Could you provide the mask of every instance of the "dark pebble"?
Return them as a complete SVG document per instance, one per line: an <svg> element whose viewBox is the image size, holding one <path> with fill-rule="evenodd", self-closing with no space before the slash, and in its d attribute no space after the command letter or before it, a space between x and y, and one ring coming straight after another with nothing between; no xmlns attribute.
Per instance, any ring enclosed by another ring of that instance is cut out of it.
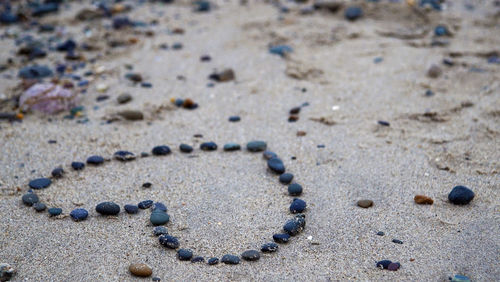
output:
<svg viewBox="0 0 500 282"><path fill-rule="evenodd" d="M266 243L261 246L261 251L264 252L273 252L277 251L278 247L278 244L271 242L270 243Z"/></svg>
<svg viewBox="0 0 500 282"><path fill-rule="evenodd" d="M193 147L187 144L180 144L179 148L181 152L186 153L191 153L193 151Z"/></svg>
<svg viewBox="0 0 500 282"><path fill-rule="evenodd" d="M128 204L124 206L124 210L129 214L134 214L138 213L139 209L138 206L129 204Z"/></svg>
<svg viewBox="0 0 500 282"><path fill-rule="evenodd" d="M211 57L208 55L204 55L200 57L200 61L205 62L207 62L211 60Z"/></svg>
<svg viewBox="0 0 500 282"><path fill-rule="evenodd" d="M196 256L198 257L195 257L191 259L191 263L193 263L204 262L204 258L200 256Z"/></svg>
<svg viewBox="0 0 500 282"><path fill-rule="evenodd" d="M78 208L71 211L70 215L73 220L76 221L81 221L85 220L88 216L88 211L82 208Z"/></svg>
<svg viewBox="0 0 500 282"><path fill-rule="evenodd" d="M290 235L288 234L282 233L284 234L274 234L273 236L273 240L277 243L287 243L289 241L290 237Z"/></svg>
<svg viewBox="0 0 500 282"><path fill-rule="evenodd" d="M301 218L302 215L299 215L292 219L286 222L283 228L284 231L291 236L295 236L296 235L302 231L305 225L305 220L302 216Z"/></svg>
<svg viewBox="0 0 500 282"><path fill-rule="evenodd" d="M263 141L252 141L248 143L247 144L247 150L251 152L258 152L265 151L267 147L267 143Z"/></svg>
<svg viewBox="0 0 500 282"><path fill-rule="evenodd" d="M124 104L130 102L132 100L132 96L130 94L126 93L122 94L117 97L117 102L120 104Z"/></svg>
<svg viewBox="0 0 500 282"><path fill-rule="evenodd" d="M278 157L277 154L271 151L267 151L267 150L263 152L263 155L264 159L268 160L272 158L276 158Z"/></svg>
<svg viewBox="0 0 500 282"><path fill-rule="evenodd" d="M379 125L386 126L390 126L390 123L386 121L380 120L378 122Z"/></svg>
<svg viewBox="0 0 500 282"><path fill-rule="evenodd" d="M33 206L34 204L39 202L39 199L37 195L33 193L28 193L24 195L23 194L22 199L23 203L28 206Z"/></svg>
<svg viewBox="0 0 500 282"><path fill-rule="evenodd" d="M96 207L96 212L97 212L103 215L117 215L120 211L120 206L117 204L113 202L101 202L103 203L99 203Z"/></svg>
<svg viewBox="0 0 500 282"><path fill-rule="evenodd" d="M242 119L238 116L230 116L228 120L231 122L238 122Z"/></svg>
<svg viewBox="0 0 500 282"><path fill-rule="evenodd" d="M228 143L224 145L223 150L226 151L236 151L241 149L241 146L239 144L235 143Z"/></svg>
<svg viewBox="0 0 500 282"><path fill-rule="evenodd" d="M295 114L299 114L301 109L301 107L296 107L292 108L289 112L291 115Z"/></svg>
<svg viewBox="0 0 500 282"><path fill-rule="evenodd" d="M284 173L279 176L279 181L283 184L287 184L291 183L291 180L292 182L294 176L292 175L294 174L288 173Z"/></svg>
<svg viewBox="0 0 500 282"><path fill-rule="evenodd" d="M97 102L101 102L109 99L110 98L109 95L99 95L96 99Z"/></svg>
<svg viewBox="0 0 500 282"><path fill-rule="evenodd" d="M154 203L152 207L151 206L152 211L158 211L167 212L167 208L164 204L160 202L155 202L157 203Z"/></svg>
<svg viewBox="0 0 500 282"><path fill-rule="evenodd" d="M470 189L464 186L457 186L455 187L454 187L450 193L449 192L448 198L450 202L456 205L465 205L471 202L475 196L474 192Z"/></svg>
<svg viewBox="0 0 500 282"><path fill-rule="evenodd" d="M201 143L200 148L201 150L206 151L213 151L217 150L217 144L213 142L203 142L205 143Z"/></svg>
<svg viewBox="0 0 500 282"><path fill-rule="evenodd" d="M114 158L120 161L130 161L135 159L136 157L137 156L133 153L128 151L126 151L121 150L114 153Z"/></svg>
<svg viewBox="0 0 500 282"><path fill-rule="evenodd" d="M41 79L47 77L53 76L53 71L46 66L34 65L22 68L19 72L19 77L26 79Z"/></svg>
<svg viewBox="0 0 500 282"><path fill-rule="evenodd" d="M33 207L37 212L41 212L45 210L47 209L45 208L47 208L45 204L38 202L37 204L36 202L33 206Z"/></svg>
<svg viewBox="0 0 500 282"><path fill-rule="evenodd" d="M363 13L361 7L353 6L349 7L347 7L344 12L344 16L347 20L352 21L354 21L361 17L362 17Z"/></svg>
<svg viewBox="0 0 500 282"><path fill-rule="evenodd" d="M103 157L94 155L94 156L89 157L86 162L87 162L87 164L95 165L99 165L103 163L104 162L104 158Z"/></svg>
<svg viewBox="0 0 500 282"><path fill-rule="evenodd" d="M171 151L169 147L165 145L161 145L163 146L157 146L152 149L152 154L155 155L167 155L172 152Z"/></svg>
<svg viewBox="0 0 500 282"><path fill-rule="evenodd" d="M145 152L141 152L140 157L141 155L141 158L149 157L149 153Z"/></svg>
<svg viewBox="0 0 500 282"><path fill-rule="evenodd" d="M217 257L213 257L209 259L208 259L207 263L210 265L215 265L219 263L219 259Z"/></svg>
<svg viewBox="0 0 500 282"><path fill-rule="evenodd" d="M384 269L385 269L389 268L387 267L393 262L389 260L382 260L376 263L376 267Z"/></svg>
<svg viewBox="0 0 500 282"><path fill-rule="evenodd" d="M372 206L373 206L373 201L371 200L364 199L366 200L359 200L357 203L358 206L364 208L368 208Z"/></svg>
<svg viewBox="0 0 500 282"><path fill-rule="evenodd" d="M162 278L157 277L153 277L152 280L153 281L157 282L162 280L160 279Z"/></svg>
<svg viewBox="0 0 500 282"><path fill-rule="evenodd" d="M168 248L173 249L177 249L180 245L180 244L177 238L173 236L167 235L161 235L159 238L159 240L160 244Z"/></svg>
<svg viewBox="0 0 500 282"><path fill-rule="evenodd" d="M156 226L153 230L153 234L156 236L164 235L168 235L168 229L166 227L162 226Z"/></svg>
<svg viewBox="0 0 500 282"><path fill-rule="evenodd" d="M166 212L160 211L156 210L158 211L153 211L150 216L150 222L155 226L167 224L169 221L170 217Z"/></svg>
<svg viewBox="0 0 500 282"><path fill-rule="evenodd" d="M291 204L289 208L289 209L291 213L299 213L303 212L306 208L306 202L300 199L295 198Z"/></svg>
<svg viewBox="0 0 500 282"><path fill-rule="evenodd" d="M281 159L277 158L278 157L274 157L270 159L269 159L267 163L269 168L274 172L279 174L283 174L285 171L285 167Z"/></svg>
<svg viewBox="0 0 500 282"><path fill-rule="evenodd" d="M146 209L150 208L153 204L153 201L151 200L143 200L145 201L141 201L138 205L139 208L142 209Z"/></svg>
<svg viewBox="0 0 500 282"><path fill-rule="evenodd" d="M238 256L229 254L225 254L221 259L221 262L227 264L235 265L240 263L240 258Z"/></svg>
<svg viewBox="0 0 500 282"><path fill-rule="evenodd" d="M397 271L400 267L400 263L398 262L393 263L395 262L391 263L390 263L387 268L390 271Z"/></svg>
<svg viewBox="0 0 500 282"><path fill-rule="evenodd" d="M182 261L190 260L193 256L193 252L189 249L179 249L177 253L178 259Z"/></svg>
<svg viewBox="0 0 500 282"><path fill-rule="evenodd" d="M289 195L294 196L298 196L302 194L303 189L301 185L297 183L293 183L288 186L288 191Z"/></svg>
<svg viewBox="0 0 500 282"><path fill-rule="evenodd" d="M393 239L392 242L395 243L399 244L403 244L403 241L397 239Z"/></svg>
<svg viewBox="0 0 500 282"><path fill-rule="evenodd" d="M29 183L29 187L33 189L43 189L49 187L52 181L50 179L46 178L40 178L32 180Z"/></svg>
<svg viewBox="0 0 500 282"><path fill-rule="evenodd" d="M72 162L71 165L74 170L82 170L85 166L86 165L82 162Z"/></svg>
<svg viewBox="0 0 500 282"><path fill-rule="evenodd" d="M56 47L57 51L61 51L65 52L69 51L73 51L76 49L77 45L75 41L71 39L69 39L62 43L61 43Z"/></svg>
<svg viewBox="0 0 500 282"><path fill-rule="evenodd" d="M149 182L146 182L142 184L142 187L145 188L151 188L152 186L153 185Z"/></svg>
<svg viewBox="0 0 500 282"><path fill-rule="evenodd" d="M260 253L256 250L247 250L242 253L241 256L244 260L251 261L256 261L260 259Z"/></svg>
<svg viewBox="0 0 500 282"><path fill-rule="evenodd" d="M208 78L215 81L220 82L225 82L230 81L235 79L235 75L233 70L231 69L224 69L224 70L218 73L212 73Z"/></svg>
<svg viewBox="0 0 500 282"><path fill-rule="evenodd" d="M383 236L386 234L384 232L380 231L375 234L379 236Z"/></svg>
<svg viewBox="0 0 500 282"><path fill-rule="evenodd" d="M61 214L62 214L62 209L60 208L50 208L49 207L48 212L50 215L51 216L57 216Z"/></svg>

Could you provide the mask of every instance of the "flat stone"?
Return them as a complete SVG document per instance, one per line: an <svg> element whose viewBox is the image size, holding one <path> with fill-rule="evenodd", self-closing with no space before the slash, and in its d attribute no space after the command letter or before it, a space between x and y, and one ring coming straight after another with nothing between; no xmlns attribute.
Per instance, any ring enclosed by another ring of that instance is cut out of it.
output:
<svg viewBox="0 0 500 282"><path fill-rule="evenodd" d="M159 240L160 244L168 248L173 249L177 249L180 245L180 244L177 238L173 236L169 235L161 235L159 238Z"/></svg>
<svg viewBox="0 0 500 282"><path fill-rule="evenodd" d="M33 206L34 204L39 202L39 198L36 194L32 193L28 193L24 195L23 194L22 199L23 203L28 206Z"/></svg>
<svg viewBox="0 0 500 282"><path fill-rule="evenodd" d="M117 204L113 202L101 202L103 203L99 203L96 207L96 212L97 212L103 215L117 215L120 211L120 206Z"/></svg>
<svg viewBox="0 0 500 282"><path fill-rule="evenodd" d="M85 220L88 216L88 211L82 208L78 208L71 211L70 215L73 220L76 221L81 221Z"/></svg>
<svg viewBox="0 0 500 282"><path fill-rule="evenodd" d="M290 184L293 179L293 174L289 173L284 173L280 175L279 179L280 183L284 184L287 185L285 184Z"/></svg>
<svg viewBox="0 0 500 282"><path fill-rule="evenodd" d="M51 216L57 216L61 214L62 214L62 210L61 208L57 208L53 207L54 208L50 208L49 207L48 212L50 215Z"/></svg>
<svg viewBox="0 0 500 282"><path fill-rule="evenodd" d="M49 178L40 178L32 180L29 183L29 187L33 189L42 189L46 188L50 186L52 182Z"/></svg>
<svg viewBox="0 0 500 282"><path fill-rule="evenodd" d="M272 158L276 158L278 157L276 153L269 151L267 151L267 150L263 152L263 155L264 159L268 160Z"/></svg>
<svg viewBox="0 0 500 282"><path fill-rule="evenodd" d="M51 173L52 177L57 178L61 178L64 174L64 170L60 167L53 169Z"/></svg>
<svg viewBox="0 0 500 282"><path fill-rule="evenodd" d="M140 263L134 263L130 265L129 268L130 273L136 276L141 277L148 277L152 275L152 268L146 264Z"/></svg>
<svg viewBox="0 0 500 282"><path fill-rule="evenodd" d="M274 172L278 174L283 174L285 171L285 167L281 159L280 159L276 157L269 159L267 163L269 168Z"/></svg>
<svg viewBox="0 0 500 282"><path fill-rule="evenodd" d="M274 234L273 236L273 240L277 243L287 243L289 241L290 237L290 235L285 233L281 234Z"/></svg>
<svg viewBox="0 0 500 282"><path fill-rule="evenodd" d="M151 213L150 217L150 221L154 226L163 225L169 222L170 217L166 212L160 211L155 211Z"/></svg>
<svg viewBox="0 0 500 282"><path fill-rule="evenodd" d="M162 156L167 155L171 153L171 151L169 147L165 145L160 145L162 146L157 146L152 149L152 153L153 155Z"/></svg>
<svg viewBox="0 0 500 282"><path fill-rule="evenodd" d="M265 151L267 147L267 143L263 141L252 141L248 143L247 144L247 150L251 152L258 152Z"/></svg>
<svg viewBox="0 0 500 282"><path fill-rule="evenodd" d="M113 155L116 160L123 161L130 161L135 159L136 157L137 156L133 153L128 151L121 150L116 152L115 151L114 155Z"/></svg>
<svg viewBox="0 0 500 282"><path fill-rule="evenodd" d="M240 258L238 256L229 254L226 254L221 258L221 262L226 264L235 265L240 263Z"/></svg>
<svg viewBox="0 0 500 282"><path fill-rule="evenodd" d="M217 150L217 144L213 142L203 142L205 143L201 143L200 148L201 150L206 151L213 151Z"/></svg>
<svg viewBox="0 0 500 282"><path fill-rule="evenodd" d="M363 200L359 200L357 203L358 206L364 208L368 208L372 206L373 206L373 202L374 201L365 199Z"/></svg>
<svg viewBox="0 0 500 282"><path fill-rule="evenodd" d="M261 251L264 252L273 252L277 251L279 245L273 242L269 242L271 243L266 243L261 246Z"/></svg>
<svg viewBox="0 0 500 282"><path fill-rule="evenodd" d="M241 146L239 144L235 143L228 143L224 145L223 150L226 151L236 151L241 149Z"/></svg>
<svg viewBox="0 0 500 282"><path fill-rule="evenodd" d="M306 208L306 202L300 199L295 198L292 202L289 208L290 212L293 213L302 213Z"/></svg>
<svg viewBox="0 0 500 282"><path fill-rule="evenodd" d="M95 156L91 156L86 160L87 164L95 165L99 165L103 163L104 162L104 158L100 156L94 155Z"/></svg>
<svg viewBox="0 0 500 282"><path fill-rule="evenodd" d="M85 166L85 164L81 162L72 162L71 165L74 170L83 170Z"/></svg>
<svg viewBox="0 0 500 282"><path fill-rule="evenodd" d="M133 110L126 110L116 113L120 116L127 120L135 121L144 119L144 115L141 111Z"/></svg>
<svg viewBox="0 0 500 282"><path fill-rule="evenodd" d="M124 210L129 214L134 214L138 213L139 209L140 208L136 205L135 205L128 204L124 206Z"/></svg>
<svg viewBox="0 0 500 282"><path fill-rule="evenodd" d="M209 258L207 262L209 265L215 265L219 263L219 259L216 257L211 257L213 258Z"/></svg>
<svg viewBox="0 0 500 282"><path fill-rule="evenodd" d="M117 102L120 104L124 104L130 102L132 100L132 96L130 94L126 93L122 94L117 97Z"/></svg>
<svg viewBox="0 0 500 282"><path fill-rule="evenodd" d="M46 205L42 203L38 202L34 204L33 207L37 212L41 212L46 210Z"/></svg>
<svg viewBox="0 0 500 282"><path fill-rule="evenodd" d="M260 259L260 253L258 251L254 250L247 250L242 253L241 256L244 260L251 261L256 261Z"/></svg>
<svg viewBox="0 0 500 282"><path fill-rule="evenodd" d="M180 144L179 148L181 152L186 153L191 153L193 151L193 147L187 144Z"/></svg>

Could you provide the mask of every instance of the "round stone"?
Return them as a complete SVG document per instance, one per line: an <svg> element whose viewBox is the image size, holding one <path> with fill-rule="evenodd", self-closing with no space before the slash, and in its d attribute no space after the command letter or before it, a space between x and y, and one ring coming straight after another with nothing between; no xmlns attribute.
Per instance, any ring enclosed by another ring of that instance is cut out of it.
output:
<svg viewBox="0 0 500 282"><path fill-rule="evenodd" d="M207 263L210 265L215 265L219 263L219 259L217 257L213 257L209 259L208 259Z"/></svg>
<svg viewBox="0 0 500 282"><path fill-rule="evenodd" d="M228 143L224 145L223 150L226 151L236 151L241 149L241 146L239 144L235 143Z"/></svg>
<svg viewBox="0 0 500 282"><path fill-rule="evenodd" d="M153 201L151 200L143 200L145 201L141 201L138 205L139 208L142 209L146 209L150 208L153 204Z"/></svg>
<svg viewBox="0 0 500 282"><path fill-rule="evenodd" d="M104 162L104 158L100 156L95 155L90 157L86 160L87 164L95 165L99 165L103 163Z"/></svg>
<svg viewBox="0 0 500 282"><path fill-rule="evenodd" d="M38 202L39 203L35 203L33 206L33 207L37 212L41 212L45 210L46 210L46 205L42 203Z"/></svg>
<svg viewBox="0 0 500 282"><path fill-rule="evenodd" d="M80 170L84 169L85 165L84 163L80 162L73 162L72 161L71 166L74 170Z"/></svg>
<svg viewBox="0 0 500 282"><path fill-rule="evenodd" d="M178 259L182 261L190 260L193 256L193 252L189 249L179 249L177 253Z"/></svg>
<svg viewBox="0 0 500 282"><path fill-rule="evenodd" d="M156 236L164 235L168 235L168 231L166 227L162 226L156 226L153 230L153 234Z"/></svg>
<svg viewBox="0 0 500 282"><path fill-rule="evenodd" d="M260 253L256 250L247 250L242 253L241 256L244 260L251 261L256 261L260 259Z"/></svg>
<svg viewBox="0 0 500 282"><path fill-rule="evenodd" d="M263 152L263 155L264 159L268 160L272 158L276 158L278 157L277 154L271 151L267 151L267 150Z"/></svg>
<svg viewBox="0 0 500 282"><path fill-rule="evenodd" d="M120 150L120 151L115 152L114 155L113 155L116 160L123 161L130 161L135 159L136 157L136 155L134 153L127 151Z"/></svg>
<svg viewBox="0 0 500 282"><path fill-rule="evenodd" d="M387 269L388 267L392 262L393 261L387 260L381 260L376 263L376 267L384 269Z"/></svg>
<svg viewBox="0 0 500 282"><path fill-rule="evenodd" d="M267 163L269 168L274 172L279 174L283 174L285 171L285 167L281 159L277 158L278 157L274 157L270 159L269 159Z"/></svg>
<svg viewBox="0 0 500 282"><path fill-rule="evenodd" d="M179 148L181 152L186 153L191 153L193 151L193 147L187 144L180 144Z"/></svg>
<svg viewBox="0 0 500 282"><path fill-rule="evenodd" d="M168 248L173 249L177 249L180 245L180 244L177 238L173 236L167 235L161 235L159 238L159 240L160 244Z"/></svg>
<svg viewBox="0 0 500 282"><path fill-rule="evenodd" d="M61 214L62 214L62 210L61 208L57 208L53 207L54 208L50 208L49 207L48 212L50 215L51 216L57 216Z"/></svg>
<svg viewBox="0 0 500 282"><path fill-rule="evenodd" d="M289 195L294 196L300 196L302 193L303 189L301 185L297 183L293 183L288 186L288 191Z"/></svg>
<svg viewBox="0 0 500 282"><path fill-rule="evenodd" d="M53 169L51 173L51 175L55 178L61 178L64 174L64 170L60 167Z"/></svg>
<svg viewBox="0 0 500 282"><path fill-rule="evenodd" d="M193 263L204 262L204 258L200 256L196 256L198 257L195 257L191 259L191 263Z"/></svg>
<svg viewBox="0 0 500 282"><path fill-rule="evenodd" d="M37 179L31 180L29 183L29 187L33 189L43 189L49 187L52 181L48 178L39 178Z"/></svg>
<svg viewBox="0 0 500 282"><path fill-rule="evenodd" d="M139 209L138 206L129 204L128 204L124 206L124 210L129 214L134 214L138 213Z"/></svg>
<svg viewBox="0 0 500 282"><path fill-rule="evenodd" d="M97 212L103 215L117 215L120 211L120 206L117 204L113 202L101 202L103 203L99 203L96 207L96 212Z"/></svg>
<svg viewBox="0 0 500 282"><path fill-rule="evenodd" d="M37 195L33 193L28 193L24 195L23 194L22 199L23 203L28 206L33 206L34 204L39 202L39 199Z"/></svg>
<svg viewBox="0 0 500 282"><path fill-rule="evenodd" d="M167 208L164 204L160 202L155 202L157 203L154 203L152 207L151 206L152 211L158 211L167 212Z"/></svg>
<svg viewBox="0 0 500 282"><path fill-rule="evenodd" d="M400 263L396 262L393 262L389 264L387 268L388 270L393 271L397 271L400 267Z"/></svg>
<svg viewBox="0 0 500 282"><path fill-rule="evenodd" d="M291 235L283 233L281 234L274 234L273 236L273 240L277 243L287 243L289 240Z"/></svg>
<svg viewBox="0 0 500 282"><path fill-rule="evenodd" d="M279 245L273 242L269 242L271 243L266 243L261 246L261 250L262 252L266 252L268 253L277 251Z"/></svg>
<svg viewBox="0 0 500 282"><path fill-rule="evenodd" d="M352 21L354 21L361 17L363 14L361 7L355 6L350 6L352 7L347 7L344 12L344 16L347 20Z"/></svg>
<svg viewBox="0 0 500 282"><path fill-rule="evenodd" d="M251 152L258 152L265 151L267 147L267 143L263 141L252 141L248 143L247 144L247 150Z"/></svg>
<svg viewBox="0 0 500 282"><path fill-rule="evenodd" d="M73 220L76 221L81 221L85 220L88 216L88 211L82 208L78 208L71 211L70 215Z"/></svg>
<svg viewBox="0 0 500 282"><path fill-rule="evenodd" d="M155 211L151 213L150 217L150 221L154 226L163 225L169 222L170 216L166 213L162 211Z"/></svg>
<svg viewBox="0 0 500 282"><path fill-rule="evenodd" d="M221 262L227 264L235 265L240 263L240 258L238 256L229 254L225 254L221 259Z"/></svg>
<svg viewBox="0 0 500 282"><path fill-rule="evenodd" d="M293 179L293 174L289 173L284 173L280 175L279 178L280 183L284 184L287 185L285 184L290 184Z"/></svg>
<svg viewBox="0 0 500 282"><path fill-rule="evenodd" d="M362 200L359 200L357 203L358 206L364 208L368 208L372 206L373 206L373 201L371 200L366 199Z"/></svg>
<svg viewBox="0 0 500 282"><path fill-rule="evenodd" d="M448 198L450 202L456 205L465 205L471 202L475 196L474 192L470 189L464 186L457 186L455 187L454 187L450 193L449 192Z"/></svg>
<svg viewBox="0 0 500 282"><path fill-rule="evenodd" d="M213 151L217 150L217 144L213 142L203 142L205 143L201 143L200 148L201 150L206 151Z"/></svg>
<svg viewBox="0 0 500 282"><path fill-rule="evenodd" d="M130 273L136 276L141 277L148 277L152 275L152 268L146 264L140 263L134 263L130 265L129 268Z"/></svg>
<svg viewBox="0 0 500 282"><path fill-rule="evenodd" d="M166 155L167 155L172 152L171 151L169 147L165 145L161 145L163 146L157 146L152 149L152 154L155 155L159 156Z"/></svg>
<svg viewBox="0 0 500 282"><path fill-rule="evenodd" d="M305 201L301 199L295 198L292 202L289 208L290 212L293 213L299 213L303 212L306 208L306 203Z"/></svg>

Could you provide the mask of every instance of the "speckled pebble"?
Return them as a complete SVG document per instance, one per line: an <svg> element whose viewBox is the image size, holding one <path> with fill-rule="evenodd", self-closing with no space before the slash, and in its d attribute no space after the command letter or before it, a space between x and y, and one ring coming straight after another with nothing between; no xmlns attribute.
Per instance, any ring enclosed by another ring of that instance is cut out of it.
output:
<svg viewBox="0 0 500 282"><path fill-rule="evenodd" d="M182 261L190 260L193 256L193 252L189 249L179 249L177 253L178 259Z"/></svg>
<svg viewBox="0 0 500 282"><path fill-rule="evenodd" d="M29 187L33 189L42 189L46 188L50 186L52 182L49 178L36 178L38 179L31 180L29 183Z"/></svg>
<svg viewBox="0 0 500 282"><path fill-rule="evenodd" d="M247 261L256 261L260 259L260 253L256 250L246 250L248 251L244 251L241 255L242 258Z"/></svg>
<svg viewBox="0 0 500 282"><path fill-rule="evenodd" d="M239 144L235 143L228 143L224 145L223 150L226 151L236 151L241 149L241 146Z"/></svg>
<svg viewBox="0 0 500 282"><path fill-rule="evenodd" d="M145 264L141 263L134 263L130 265L129 268L130 273L136 276L141 277L148 277L152 275L152 268L149 266Z"/></svg>
<svg viewBox="0 0 500 282"><path fill-rule="evenodd" d="M167 212L168 210L167 208L163 203L159 202L155 202L151 208L152 211L158 211Z"/></svg>
<svg viewBox="0 0 500 282"><path fill-rule="evenodd" d="M193 147L187 144L180 144L179 148L181 152L186 153L191 153L193 151Z"/></svg>
<svg viewBox="0 0 500 282"><path fill-rule="evenodd" d="M280 174L284 173L285 171L285 167L281 159L280 159L276 157L269 159L267 163L269 168L274 172Z"/></svg>
<svg viewBox="0 0 500 282"><path fill-rule="evenodd" d="M138 205L139 208L142 209L146 209L150 208L153 204L154 202L151 200L143 200L145 201L141 201Z"/></svg>
<svg viewBox="0 0 500 282"><path fill-rule="evenodd" d="M213 257L209 259L208 259L207 263L210 265L215 265L219 263L219 259L217 257Z"/></svg>
<svg viewBox="0 0 500 282"><path fill-rule="evenodd" d="M85 165L83 162L73 162L72 161L71 166L74 170L80 170L84 169Z"/></svg>
<svg viewBox="0 0 500 282"><path fill-rule="evenodd" d="M261 246L261 251L264 252L273 252L277 251L279 245L273 242L269 242L271 243L266 243Z"/></svg>
<svg viewBox="0 0 500 282"><path fill-rule="evenodd" d="M397 239L393 239L392 242L398 244L403 244L403 242L402 241Z"/></svg>
<svg viewBox="0 0 500 282"><path fill-rule="evenodd" d="M49 215L52 216L57 216L61 214L62 214L62 210L61 208L57 208L53 207L54 208L49 208L48 211Z"/></svg>
<svg viewBox="0 0 500 282"><path fill-rule="evenodd" d="M265 151L267 147L267 143L263 141L251 141L247 143L247 150L251 152L260 152Z"/></svg>
<svg viewBox="0 0 500 282"><path fill-rule="evenodd" d="M96 212L100 213L102 215L117 215L120 211L120 206L117 204L113 202L101 202L103 203L99 203L96 207Z"/></svg>
<svg viewBox="0 0 500 282"><path fill-rule="evenodd" d="M124 206L124 210L129 214L134 214L138 213L139 209L140 208L136 205L135 205L128 204Z"/></svg>
<svg viewBox="0 0 500 282"><path fill-rule="evenodd" d="M450 193L449 192L448 198L450 202L456 205L465 205L470 203L473 199L475 195L473 191L470 189L464 186L458 186L454 187Z"/></svg>
<svg viewBox="0 0 500 282"><path fill-rule="evenodd" d="M303 212L306 208L306 203L305 201L301 199L295 198L292 202L289 208L290 212L293 213L299 213Z"/></svg>
<svg viewBox="0 0 500 282"><path fill-rule="evenodd" d="M273 240L277 243L287 243L289 240L291 235L283 233L281 234L274 234L273 236Z"/></svg>
<svg viewBox="0 0 500 282"><path fill-rule="evenodd" d="M293 179L293 174L289 173L284 173L279 176L279 180L281 183L287 185L285 184L290 184Z"/></svg>
<svg viewBox="0 0 500 282"><path fill-rule="evenodd" d="M134 153L127 151L120 150L120 151L115 152L114 155L113 155L116 160L123 161L130 161L135 159L136 157L136 155Z"/></svg>
<svg viewBox="0 0 500 282"><path fill-rule="evenodd" d="M171 151L169 147L165 145L160 145L162 146L157 146L152 149L152 154L155 155L160 156L167 155L171 153Z"/></svg>
<svg viewBox="0 0 500 282"><path fill-rule="evenodd" d="M177 249L180 245L180 244L177 238L173 236L169 235L161 235L159 238L159 240L160 244L168 248L173 249Z"/></svg>
<svg viewBox="0 0 500 282"><path fill-rule="evenodd" d="M297 183L293 183L288 186L288 191L289 195L294 196L300 196L302 193L303 189L301 185Z"/></svg>
<svg viewBox="0 0 500 282"><path fill-rule="evenodd" d="M162 226L156 226L153 230L153 234L156 236L164 235L168 235L168 229L166 227Z"/></svg>
<svg viewBox="0 0 500 282"><path fill-rule="evenodd" d="M283 229L287 234L291 236L295 236L300 233L303 229L305 225L305 219L298 215L295 218L288 221L287 221L283 227Z"/></svg>
<svg viewBox="0 0 500 282"><path fill-rule="evenodd" d="M191 259L191 263L195 263L204 262L204 258L200 256L196 256L198 257L195 257Z"/></svg>
<svg viewBox="0 0 500 282"><path fill-rule="evenodd" d="M78 208L71 211L70 215L74 221L81 221L85 220L88 216L88 211L82 208Z"/></svg>
<svg viewBox="0 0 500 282"><path fill-rule="evenodd" d="M206 151L213 151L217 150L217 144L213 142L203 142L205 143L201 143L200 148L201 150Z"/></svg>
<svg viewBox="0 0 500 282"><path fill-rule="evenodd" d="M240 263L240 258L238 256L229 254L225 254L221 259L221 262L227 264L235 265Z"/></svg>
<svg viewBox="0 0 500 282"><path fill-rule="evenodd" d="M39 202L39 198L36 194L32 193L28 193L24 195L23 194L22 199L23 203L28 206L33 206L34 204Z"/></svg>

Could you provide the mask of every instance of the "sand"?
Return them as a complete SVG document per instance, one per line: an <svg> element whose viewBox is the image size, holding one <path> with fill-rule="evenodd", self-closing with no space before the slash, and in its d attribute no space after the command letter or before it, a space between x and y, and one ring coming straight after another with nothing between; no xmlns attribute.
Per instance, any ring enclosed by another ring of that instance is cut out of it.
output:
<svg viewBox="0 0 500 282"><path fill-rule="evenodd" d="M62 118L64 114L49 118L40 113L28 113L21 123L0 123L1 154L0 159L0 262L10 263L18 271L13 281L140 281L128 273L129 263L142 262L152 266L154 275L165 281L251 281L300 281L353 280L444 281L458 273L477 281L494 281L500 276L499 253L500 89L500 65L487 63L478 53L498 50L500 30L492 1L476 2L476 11L466 11L461 2L440 13L430 12L425 22L404 4L365 5L366 17L354 23L345 22L341 13L318 12L304 16L293 10L280 21L278 10L269 4L254 1L245 6L222 2L209 14L194 14L186 3L165 6L146 4L133 10L128 17L140 20L160 19L154 37L141 37L138 44L106 54L92 67L105 66L109 74L92 82L82 100L89 122L82 124ZM194 264L177 260L175 252L160 246L149 222L149 212L106 218L95 213L95 204L108 199L122 205L150 198L166 203L173 221L166 227L195 253L207 257L260 248L291 216L287 211L290 198L276 176L268 171L262 155L244 151L231 153L195 151L190 157L176 150L181 142L199 146L200 141L215 141L220 147L229 141L244 144L251 140L266 140L269 148L282 157L287 168L304 188L303 198L308 204L306 230L272 255L263 254L259 262L245 262L235 266ZM75 224L69 217L56 220L22 205L21 198L30 179L49 175L52 169L62 164L68 174L37 195L49 206L62 207L65 215L78 206L91 211L89 220ZM108 162L101 168L89 167L78 173L69 168L71 161L82 161L94 154L110 157L119 148L141 153L164 143L175 150L170 156L142 158L130 163ZM380 35L384 32L417 26L431 29L438 23L447 23L455 33L446 47L430 47L432 30L422 38L407 40ZM447 195L456 184L470 187L477 195L468 206L455 206L447 201ZM123 108L144 111L145 121L119 121L105 125L105 119ZM206 87L208 74L226 68L233 68L237 80ZM134 86L124 78L126 64L132 64L154 88ZM11 95L17 83L17 66L2 72L14 78L0 77L0 93ZM295 49L288 59L267 53L269 43L287 43ZM191 98L201 106L191 111L170 106L171 97ZM43 18L43 22L70 20L80 6L76 4L70 10ZM401 262L401 268L395 272L377 269L374 262L384 259ZM305 102L311 105L302 108L298 122L288 123L288 110ZM12 40L0 40L2 61L14 54ZM97 103L96 84L107 83L109 100ZM425 76L431 64L439 64L444 74L435 80ZM412 198L418 193L434 198L434 205L416 205ZM127 105L118 105L115 98L126 91L135 98ZM440 64L452 52L461 52L452 68ZM160 50L159 44L183 42L183 50ZM372 199L375 205L365 210L356 206L359 199ZM81 37L82 24L74 23L67 28L77 38ZM169 35L164 30L177 27L185 28L185 35ZM202 64L198 58L208 53L213 61ZM243 118L237 124L226 121L233 114ZM377 124L378 119L390 122L389 128ZM149 190L140 187L145 181L154 184ZM431 98L423 95L428 88L436 93ZM54 62L52 55L37 62ZM295 136L298 130L306 131L306 136ZM383 57L383 61L375 65L374 57ZM390 242L394 239L403 240L403 245ZM474 66L484 72L469 70ZM374 235L381 230L386 236Z"/></svg>

